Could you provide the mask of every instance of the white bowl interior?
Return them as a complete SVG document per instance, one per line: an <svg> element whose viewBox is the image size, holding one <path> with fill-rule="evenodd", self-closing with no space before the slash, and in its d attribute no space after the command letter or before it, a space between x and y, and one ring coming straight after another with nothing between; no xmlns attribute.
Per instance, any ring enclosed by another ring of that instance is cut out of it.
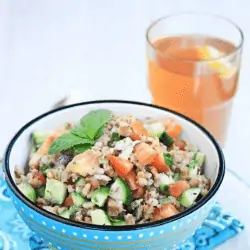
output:
<svg viewBox="0 0 250 250"><path fill-rule="evenodd" d="M182 134L182 138L198 147L206 155L205 170L205 175L210 179L213 184L217 177L219 170L219 157L214 145L208 136L201 130L192 123L185 119L169 112L157 108L135 104L123 103L106 103L87 104L85 105L75 106L52 113L33 123L33 124L23 131L14 144L9 159L11 175L14 180L14 170L16 166L21 169L24 169L27 162L27 158L30 151L30 136L33 131L38 130L46 131L47 130L51 130L68 122L79 123L80 118L91 110L100 109L108 109L119 114L131 114L137 118L144 119L147 117L156 118L174 118L184 129Z"/></svg>

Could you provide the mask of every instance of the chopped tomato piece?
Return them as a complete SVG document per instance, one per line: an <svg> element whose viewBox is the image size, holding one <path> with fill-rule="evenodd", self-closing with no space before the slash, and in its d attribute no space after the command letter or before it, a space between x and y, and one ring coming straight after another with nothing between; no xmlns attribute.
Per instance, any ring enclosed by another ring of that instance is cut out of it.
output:
<svg viewBox="0 0 250 250"><path fill-rule="evenodd" d="M110 155L108 158L108 159L111 163L115 171L119 177L125 178L129 172L133 169L133 164L129 161L125 159L122 159L113 155Z"/></svg>
<svg viewBox="0 0 250 250"><path fill-rule="evenodd" d="M132 191L134 198L138 199L143 197L145 193L145 188L144 187L140 187L136 189L137 190Z"/></svg>
<svg viewBox="0 0 250 250"><path fill-rule="evenodd" d="M173 206L175 205L169 204L164 204L166 205L162 205L162 207L158 208L155 209L154 212L153 216L151 220L154 221L155 221L168 218L173 216L179 213L179 211Z"/></svg>
<svg viewBox="0 0 250 250"><path fill-rule="evenodd" d="M137 160L141 165L145 166L152 163L154 159L157 154L156 150L154 150L151 146L146 143L143 142L135 146L134 153L135 151L135 156Z"/></svg>
<svg viewBox="0 0 250 250"><path fill-rule="evenodd" d="M139 185L137 183L137 178L136 174L132 171L130 172L129 172L125 179L127 183L132 191L138 189L139 187Z"/></svg>
<svg viewBox="0 0 250 250"><path fill-rule="evenodd" d="M170 171L170 169L168 165L166 165L163 154L161 153L162 154L158 154L154 159L152 163L152 164L158 171L159 172L166 172Z"/></svg>
<svg viewBox="0 0 250 250"><path fill-rule="evenodd" d="M169 185L168 191L170 195L176 197L176 198L180 197L181 194L186 190L190 188L190 186L187 181L181 180L180 180L175 183Z"/></svg>
<svg viewBox="0 0 250 250"><path fill-rule="evenodd" d="M40 172L36 173L29 181L29 185L30 183L34 188L38 188L44 185L45 185L46 181L46 179L44 175Z"/></svg>
<svg viewBox="0 0 250 250"><path fill-rule="evenodd" d="M180 150L185 150L186 144L187 143L183 140L181 140L177 139L174 144L175 144L175 146L179 147Z"/></svg>
<svg viewBox="0 0 250 250"><path fill-rule="evenodd" d="M72 196L68 196L65 200L63 204L63 205L67 207L71 207L73 205L73 201L71 197Z"/></svg>
<svg viewBox="0 0 250 250"><path fill-rule="evenodd" d="M165 129L168 135L173 138L177 138L181 133L183 129L182 128L179 124L177 124L173 121L165 125Z"/></svg>
<svg viewBox="0 0 250 250"><path fill-rule="evenodd" d="M46 179L44 175L42 174L44 173L38 172L40 173L36 173L38 174L34 177L38 179L36 180L38 180L43 184L47 183L46 182Z"/></svg>
<svg viewBox="0 0 250 250"><path fill-rule="evenodd" d="M149 134L147 130L146 130L141 122L137 121L136 121L131 124L132 133L131 131L130 138L133 140L140 140L142 136L149 136Z"/></svg>

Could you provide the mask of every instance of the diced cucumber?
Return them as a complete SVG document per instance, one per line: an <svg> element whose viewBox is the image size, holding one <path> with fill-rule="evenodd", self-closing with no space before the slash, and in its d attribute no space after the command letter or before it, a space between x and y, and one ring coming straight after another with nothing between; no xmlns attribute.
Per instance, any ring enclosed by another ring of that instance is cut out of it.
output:
<svg viewBox="0 0 250 250"><path fill-rule="evenodd" d="M196 165L199 167L201 167L203 164L205 160L205 154L201 152L197 152L196 155L195 162L196 160Z"/></svg>
<svg viewBox="0 0 250 250"><path fill-rule="evenodd" d="M69 210L65 209L67 210L65 210L59 215L62 217L68 219L70 219L71 214Z"/></svg>
<svg viewBox="0 0 250 250"><path fill-rule="evenodd" d="M110 219L112 226L120 226L127 225L125 221L126 220L122 220Z"/></svg>
<svg viewBox="0 0 250 250"><path fill-rule="evenodd" d="M50 164L44 164L44 165L40 167L40 171L45 175L46 175L46 170L50 168L51 168Z"/></svg>
<svg viewBox="0 0 250 250"><path fill-rule="evenodd" d="M162 200L162 204L166 204L175 203L176 201L176 200L173 196L169 196L167 197Z"/></svg>
<svg viewBox="0 0 250 250"><path fill-rule="evenodd" d="M35 144L39 146L40 145L46 140L49 135L49 133L41 131L36 131L31 134L33 135L31 135L35 143Z"/></svg>
<svg viewBox="0 0 250 250"><path fill-rule="evenodd" d="M75 206L70 207L69 209L65 209L64 211L59 214L60 216L64 218L69 219L77 212L79 208Z"/></svg>
<svg viewBox="0 0 250 250"><path fill-rule="evenodd" d="M194 178L197 177L199 168L198 167L198 166L193 167L195 168L188 168L188 172L189 170L188 175L190 178Z"/></svg>
<svg viewBox="0 0 250 250"><path fill-rule="evenodd" d="M163 123L157 122L156 123L148 124L145 125L146 130L149 132L150 136L155 137L160 137L165 130L165 127Z"/></svg>
<svg viewBox="0 0 250 250"><path fill-rule="evenodd" d="M173 165L173 156L169 153L164 153L163 156L164 154L164 158L166 165L168 165L170 167L174 166Z"/></svg>
<svg viewBox="0 0 250 250"><path fill-rule="evenodd" d="M191 169L195 168L196 164L196 156L197 152L195 152L193 158L187 166L190 170Z"/></svg>
<svg viewBox="0 0 250 250"><path fill-rule="evenodd" d="M38 188L37 191L36 190L38 196L42 198L44 197L45 193L45 186L42 186Z"/></svg>
<svg viewBox="0 0 250 250"><path fill-rule="evenodd" d="M173 175L173 179L176 181L181 179L182 178L182 174L180 173L176 173Z"/></svg>
<svg viewBox="0 0 250 250"><path fill-rule="evenodd" d="M70 211L67 209L64 210L64 211L59 214L59 216L64 217L62 218L70 219L70 215L71 215Z"/></svg>
<svg viewBox="0 0 250 250"><path fill-rule="evenodd" d="M195 152L192 160L188 165L188 168L195 168L195 166L201 167L203 165L205 158L205 157L204 153L199 152Z"/></svg>
<svg viewBox="0 0 250 250"><path fill-rule="evenodd" d="M74 205L78 207L81 207L86 201L86 200L80 193L76 192L72 192L71 194L70 192L70 195L72 199Z"/></svg>
<svg viewBox="0 0 250 250"><path fill-rule="evenodd" d="M199 188L190 188L188 189L180 196L179 201L181 205L187 208L191 207L192 206L199 195L201 191L201 189Z"/></svg>
<svg viewBox="0 0 250 250"><path fill-rule="evenodd" d="M168 191L169 185L163 184L162 183L159 187L159 189L162 193L166 193Z"/></svg>
<svg viewBox="0 0 250 250"><path fill-rule="evenodd" d="M91 215L92 221L93 224L102 225L111 225L111 223L108 216L104 211L100 209L96 209L96 210L91 211Z"/></svg>
<svg viewBox="0 0 250 250"><path fill-rule="evenodd" d="M192 160L188 165L187 168L188 166L189 173L189 177L193 178L197 176L198 175L198 171L202 166L204 162L205 158L205 155L203 153L199 152L195 152L194 155L193 159Z"/></svg>
<svg viewBox="0 0 250 250"><path fill-rule="evenodd" d="M94 191L91 198L91 202L95 204L100 207L103 207L108 197L110 192L110 188L106 187L102 187Z"/></svg>
<svg viewBox="0 0 250 250"><path fill-rule="evenodd" d="M59 205L63 203L66 197L67 193L67 189L65 185L61 182L57 180L53 179L47 179L45 191L45 197L44 195L45 200L47 200L55 204L57 204Z"/></svg>
<svg viewBox="0 0 250 250"><path fill-rule="evenodd" d="M84 186L85 184L85 179L83 177L79 177L75 183L76 186Z"/></svg>
<svg viewBox="0 0 250 250"><path fill-rule="evenodd" d="M165 132L164 132L160 135L159 139L162 143L168 147L169 147L174 143L174 139L171 137Z"/></svg>
<svg viewBox="0 0 250 250"><path fill-rule="evenodd" d="M17 186L19 189L27 198L33 202L37 201L36 200L36 194L35 190L30 184L26 182L23 182L18 185Z"/></svg>
<svg viewBox="0 0 250 250"><path fill-rule="evenodd" d="M112 185L110 191L110 197L116 200L119 200L123 202L123 204L128 205L132 202L132 193L128 185L123 179L119 178L118 177Z"/></svg>

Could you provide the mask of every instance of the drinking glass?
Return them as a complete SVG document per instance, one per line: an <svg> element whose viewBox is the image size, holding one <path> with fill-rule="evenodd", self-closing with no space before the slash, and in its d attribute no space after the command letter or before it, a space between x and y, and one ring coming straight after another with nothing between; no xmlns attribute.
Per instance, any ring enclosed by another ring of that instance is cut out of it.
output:
<svg viewBox="0 0 250 250"><path fill-rule="evenodd" d="M201 124L211 132L223 147L225 145L228 127L234 98L237 92L241 55L243 43L243 32L236 24L225 18L211 14L195 13L179 13L172 15L163 17L153 22L148 29L146 34L147 44L148 78L148 85L152 98L153 103L179 112L187 116Z"/></svg>

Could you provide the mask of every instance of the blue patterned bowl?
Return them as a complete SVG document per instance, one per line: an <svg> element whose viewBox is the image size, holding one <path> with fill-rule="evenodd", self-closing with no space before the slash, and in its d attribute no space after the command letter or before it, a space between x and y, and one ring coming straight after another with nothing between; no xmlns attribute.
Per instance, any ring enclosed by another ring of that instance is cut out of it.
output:
<svg viewBox="0 0 250 250"><path fill-rule="evenodd" d="M223 180L225 168L224 158L221 150L217 143L207 131L191 120L175 112L149 104L126 101L116 101L96 101L72 105L48 112L36 118L21 128L11 141L6 151L4 164L5 176L10 195L19 214L26 223L45 243L58 249L70 249L74 250L87 249L105 250L148 249L169 249L173 247L178 243L184 241L193 234L207 216L214 203L214 197L218 190ZM166 117L170 117L176 119L178 123L184 127L183 138L198 146L207 156L206 160L205 173L212 181L212 187L207 196L191 208L184 212L171 218L151 223L132 226L124 226L116 227L92 225L70 221L54 215L36 206L24 197L24 195L19 191L14 182L14 170L15 166L25 166L30 146L29 138L32 131L51 129L69 121L75 122L84 114L91 110L100 108L105 109L109 109L122 114L132 114L139 118L144 118L149 116L153 118Z"/></svg>

